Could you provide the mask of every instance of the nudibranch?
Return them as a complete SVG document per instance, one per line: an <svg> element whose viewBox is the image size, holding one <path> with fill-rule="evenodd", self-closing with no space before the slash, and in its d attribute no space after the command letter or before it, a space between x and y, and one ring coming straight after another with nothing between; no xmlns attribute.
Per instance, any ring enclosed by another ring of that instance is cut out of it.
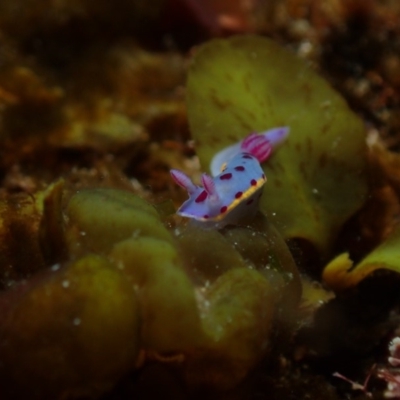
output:
<svg viewBox="0 0 400 400"><path fill-rule="evenodd" d="M189 197L178 210L177 214L203 223L214 224L221 227L229 223L234 223L246 217L254 215L257 209L259 199L262 193L262 188L266 181L266 177L260 164L269 158L276 147L285 140L289 133L289 127L277 127L261 133L251 133L241 141L218 152L211 161L210 168L212 176L204 173L201 178L202 186L194 184L188 176L179 170L171 170L171 175L176 183L187 190Z"/></svg>

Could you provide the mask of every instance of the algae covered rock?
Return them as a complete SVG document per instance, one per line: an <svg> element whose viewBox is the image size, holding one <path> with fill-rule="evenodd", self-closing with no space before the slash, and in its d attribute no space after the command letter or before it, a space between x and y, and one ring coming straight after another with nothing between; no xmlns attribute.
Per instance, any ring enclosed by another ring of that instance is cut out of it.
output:
<svg viewBox="0 0 400 400"><path fill-rule="evenodd" d="M43 190L36 192L34 196L27 193L6 194L3 192L0 196L0 287L9 287L21 280L29 277L47 266L66 258L64 238L62 208L62 198L65 180L61 179L49 185Z"/></svg>
<svg viewBox="0 0 400 400"><path fill-rule="evenodd" d="M0 284L3 288L10 282L19 280L37 271L44 266L44 261L37 236L41 218L41 213L39 201L34 202L29 195L22 194L20 195L4 196L0 201Z"/></svg>
<svg viewBox="0 0 400 400"><path fill-rule="evenodd" d="M366 196L365 159L365 141L362 121L351 111L342 97L300 60L269 39L253 36L238 36L225 40L212 40L198 49L189 68L187 87L187 102L189 122L203 170L207 170L214 154L223 148L237 142L251 132L260 132L275 126L287 126L291 129L289 138L279 150L263 167L268 179L261 202L261 208L286 239L299 237L309 240L321 251L326 251L343 223L363 204Z"/></svg>
<svg viewBox="0 0 400 400"><path fill-rule="evenodd" d="M108 261L98 256L87 256L61 269L49 271L11 292L3 294L0 300L3 310L11 298L14 302L2 318L0 329L0 352L2 361L0 367L1 393L7 393L8 398L30 398L37 399L58 398L62 395L97 395L109 389L134 366L138 354L139 328L138 304L132 286L119 271L112 267Z"/></svg>

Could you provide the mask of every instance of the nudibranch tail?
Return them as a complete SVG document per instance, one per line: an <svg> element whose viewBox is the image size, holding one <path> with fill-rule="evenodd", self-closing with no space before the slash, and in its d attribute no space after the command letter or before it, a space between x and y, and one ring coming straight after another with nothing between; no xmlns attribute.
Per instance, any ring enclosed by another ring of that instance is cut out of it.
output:
<svg viewBox="0 0 400 400"><path fill-rule="evenodd" d="M289 127L276 127L278 128L273 128L266 131L260 133L259 135L264 137L265 139L269 141L273 149L274 149L283 142L285 141L288 136L290 131Z"/></svg>
<svg viewBox="0 0 400 400"><path fill-rule="evenodd" d="M198 187L191 180L188 176L181 171L174 169L170 169L170 173L174 181L180 186L186 189L189 194L191 194L195 193Z"/></svg>

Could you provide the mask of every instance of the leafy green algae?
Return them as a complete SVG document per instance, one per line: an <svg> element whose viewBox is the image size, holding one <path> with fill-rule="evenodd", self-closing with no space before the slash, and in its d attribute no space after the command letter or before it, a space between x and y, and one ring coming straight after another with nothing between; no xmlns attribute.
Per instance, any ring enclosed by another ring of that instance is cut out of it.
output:
<svg viewBox="0 0 400 400"><path fill-rule="evenodd" d="M2 320L0 336L0 350L2 361L0 366L2 393L8 393L10 398L57 398L63 394L83 395L101 393L108 389L134 366L139 349L138 335L139 323L139 308L132 287L122 274L110 265L108 261L98 256L87 256L60 269L55 268L21 287L15 292L1 298L3 309L10 297L15 300Z"/></svg>
<svg viewBox="0 0 400 400"><path fill-rule="evenodd" d="M262 214L252 225L226 228L222 231L205 230L200 227L184 226L169 231L152 205L132 193L108 188L84 189L70 195L61 180L38 196L36 215L36 240L41 241L46 260L58 258L62 263L40 272L37 276L3 294L0 298L5 317L0 326L0 351L2 358L2 383L12 398L29 394L30 398L54 398L65 395L80 396L97 396L110 388L122 377L137 366L143 355L149 354L159 361L167 360L171 354L184 359L179 368L190 387L201 386L223 389L235 387L270 350L271 329L293 320L301 290L299 276L287 247ZM66 191L66 201L62 200L62 191Z"/></svg>
<svg viewBox="0 0 400 400"><path fill-rule="evenodd" d="M237 142L251 132L260 132L275 126L289 126L290 137L279 150L263 167L268 179L261 202L261 208L286 239L298 237L307 239L322 251L327 250L341 226L364 202L367 190L365 175L365 141L362 121L350 110L341 96L300 60L269 39L253 36L239 36L224 40L213 40L197 49L189 70L187 86L187 102L189 123L203 169L207 170L213 155L225 147Z"/></svg>
<svg viewBox="0 0 400 400"><path fill-rule="evenodd" d="M254 227L242 228L243 232L231 235L229 229L222 233L193 226L180 227L173 235L164 227L155 209L144 201L132 194L109 189L87 189L72 196L66 209L67 223L66 236L74 253L81 254L83 249L100 252L108 257L114 265L134 287L140 305L141 325L140 343L143 349L152 353L165 354L182 354L187 358L182 370L190 383L196 384L200 383L221 388L235 386L269 350L269 332L276 317L283 318L282 311L287 317L296 307L300 294L299 277L287 247L268 227L262 216ZM265 254L273 255L273 265L269 266ZM267 248L261 244L269 240Z"/></svg>
<svg viewBox="0 0 400 400"><path fill-rule="evenodd" d="M292 327L296 319L294 314L301 296L301 286L299 273L287 247L280 236L262 215L258 215L255 221L246 227L242 226L229 227L221 231L205 230L200 227L190 225L180 229L177 235L178 246L188 272L198 287L198 301L204 338L202 342L188 353L184 372L189 383L195 386L225 389L231 388L241 381L256 364L270 349L271 326Z"/></svg>
<svg viewBox="0 0 400 400"><path fill-rule="evenodd" d="M142 325L142 344L145 348L160 352L185 351L200 344L203 338L200 325L200 319L198 314L194 288L183 268L176 250L171 244L154 238L145 237L136 239L127 239L116 244L110 253L110 257L136 287L141 305Z"/></svg>
<svg viewBox="0 0 400 400"><path fill-rule="evenodd" d="M400 229L398 226L388 238L358 263L354 265L348 253L342 253L331 261L325 268L323 272L323 279L327 285L336 290L341 290L355 286L372 273L380 269L390 270L400 274Z"/></svg>
<svg viewBox="0 0 400 400"><path fill-rule="evenodd" d="M204 295L205 303L203 307L202 325L207 339L203 345L194 349L188 355L185 370L185 374L189 383L194 386L209 387L216 387L220 389L231 388L241 381L265 354L269 348L269 339L276 306L276 298L269 282L259 272L243 268L237 268L229 271L221 276L206 290Z"/></svg>
<svg viewBox="0 0 400 400"><path fill-rule="evenodd" d="M220 276L226 272L237 268L252 268L258 270L267 280L271 285L271 289L275 294L274 299L286 316L297 307L301 294L301 286L299 273L288 248L279 234L262 214L258 214L256 219L249 226L233 226L222 231L210 230L205 230L196 226L187 225L177 236L178 245L185 264L195 282L203 285L212 283Z"/></svg>
<svg viewBox="0 0 400 400"><path fill-rule="evenodd" d="M244 259L247 266L251 265L261 273L267 279L275 293L275 301L279 306L279 318L286 320L286 322L292 323L294 318L293 314L297 308L302 292L302 285L299 271L289 250L286 244L277 230L262 213L259 213L251 224L247 226L237 226L225 231L224 236L229 243L236 249Z"/></svg>
<svg viewBox="0 0 400 400"><path fill-rule="evenodd" d="M171 236L159 219L157 211L148 203L131 193L119 190L107 188L98 188L94 189L84 189L72 196L68 204L66 212L68 221L66 231L66 240L71 254L80 254L90 251L103 254L109 252L114 244L124 239L134 236L138 237L147 235L165 240L171 240Z"/></svg>

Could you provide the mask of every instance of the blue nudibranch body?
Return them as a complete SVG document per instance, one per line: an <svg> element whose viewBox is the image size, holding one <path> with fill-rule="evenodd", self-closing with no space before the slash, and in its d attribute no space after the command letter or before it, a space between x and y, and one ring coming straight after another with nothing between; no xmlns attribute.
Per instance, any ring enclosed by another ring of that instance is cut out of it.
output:
<svg viewBox="0 0 400 400"><path fill-rule="evenodd" d="M178 210L176 214L206 223L215 223L220 226L236 222L241 219L252 215L256 212L259 199L262 193L262 188L266 181L266 177L261 167L260 163L268 159L276 147L285 140L289 132L289 128L285 127L271 129L259 134L253 132L241 141L218 152L213 158L210 165L212 176L202 174L202 186L194 184L189 177L179 170L171 170L171 175L175 182L187 190L189 197Z"/></svg>

